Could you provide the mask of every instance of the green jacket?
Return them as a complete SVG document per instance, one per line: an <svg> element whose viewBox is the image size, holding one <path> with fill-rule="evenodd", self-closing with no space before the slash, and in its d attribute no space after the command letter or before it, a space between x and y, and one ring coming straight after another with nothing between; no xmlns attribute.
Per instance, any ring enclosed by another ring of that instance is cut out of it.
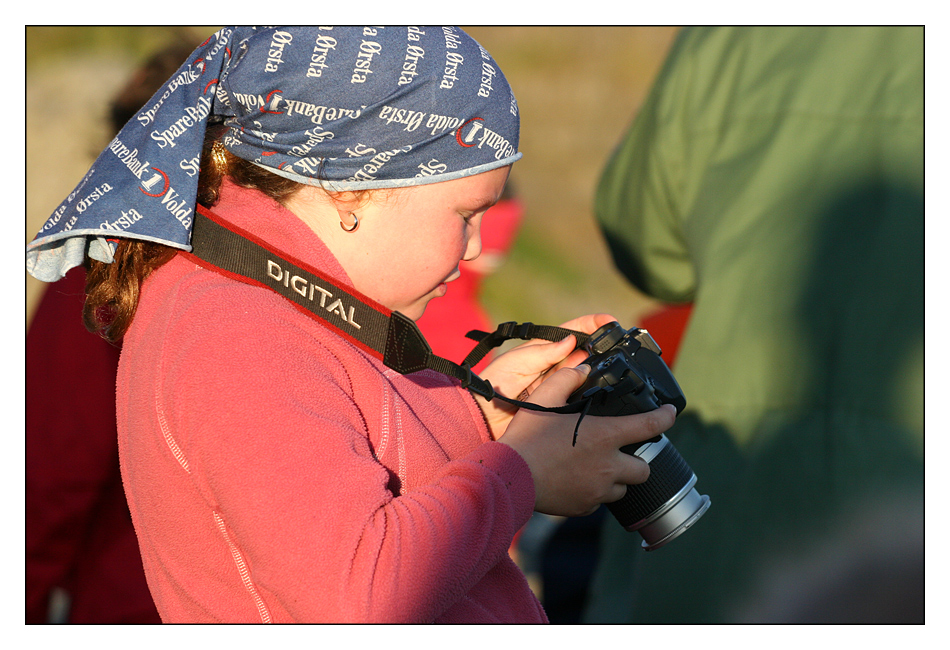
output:
<svg viewBox="0 0 950 650"><path fill-rule="evenodd" d="M646 102L606 168L596 198L596 213L618 268L636 287L663 301L695 305L673 369L689 403L669 436L697 474L699 492L711 496L712 506L696 526L665 548L644 555L638 538L608 520L602 557L587 618L596 622L697 623L769 619L812 620L790 595L795 588L821 603L835 581L849 584L850 568L838 563L814 584L801 585L801 567L840 546L848 550L859 524L894 508L904 516L922 511L924 250L923 243L923 28L777 28L686 29L681 33ZM900 535L913 571L922 570L922 525L917 517ZM828 606L823 611L834 619L859 619L858 607ZM884 525L873 542L884 546L896 531Z"/></svg>

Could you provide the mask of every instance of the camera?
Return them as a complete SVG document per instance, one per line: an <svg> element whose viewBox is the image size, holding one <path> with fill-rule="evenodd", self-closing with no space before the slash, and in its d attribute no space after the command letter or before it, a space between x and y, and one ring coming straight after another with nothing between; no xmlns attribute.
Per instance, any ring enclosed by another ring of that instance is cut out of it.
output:
<svg viewBox="0 0 950 650"><path fill-rule="evenodd" d="M585 362L592 368L585 383L570 396L569 403L590 398L588 414L598 416L616 416L647 412L666 404L675 405L678 414L686 407L686 399L677 382L661 356L661 350L646 330L635 328L626 331L615 321L600 328L590 336L585 346L590 355ZM662 434L649 440L623 447L621 451L641 458L650 465L650 476L645 483L627 486L625 497L606 506L626 531L639 531L643 541L642 546L647 552L662 547L683 533L702 517L711 504L708 496L699 494L695 488L697 477L667 437Z"/></svg>

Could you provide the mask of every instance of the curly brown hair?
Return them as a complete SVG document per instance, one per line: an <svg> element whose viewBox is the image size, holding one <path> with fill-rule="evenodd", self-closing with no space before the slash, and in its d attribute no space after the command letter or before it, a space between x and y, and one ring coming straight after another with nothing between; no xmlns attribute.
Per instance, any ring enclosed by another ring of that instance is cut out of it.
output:
<svg viewBox="0 0 950 650"><path fill-rule="evenodd" d="M113 263L104 263L87 257L85 264L86 272L86 295L82 318L87 329L114 343L122 338L130 325L138 304L140 289L144 281L151 273L176 256L177 249L161 244L133 239L121 239L117 245ZM221 182L226 175L240 186L261 191L278 202L287 199L302 187L296 182L269 172L228 152L218 141L223 129L209 127L202 152L198 187L197 202L209 209L217 202Z"/></svg>

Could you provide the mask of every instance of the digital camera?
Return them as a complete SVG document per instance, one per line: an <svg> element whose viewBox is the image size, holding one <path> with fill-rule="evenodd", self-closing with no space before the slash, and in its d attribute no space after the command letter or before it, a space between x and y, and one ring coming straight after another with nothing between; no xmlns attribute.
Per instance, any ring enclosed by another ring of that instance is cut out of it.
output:
<svg viewBox="0 0 950 650"><path fill-rule="evenodd" d="M651 411L665 404L675 405L678 414L685 408L686 399L676 380L661 357L661 350L646 330L635 328L626 331L615 321L600 328L591 335L585 346L590 355L585 362L591 369L586 382L570 396L569 403L591 397L588 414L598 416L619 416ZM698 521L710 506L710 497L698 494L695 488L697 477L667 437L662 434L649 440L623 447L621 451L639 457L650 465L650 475L645 483L628 486L625 496L618 501L606 505L625 530L639 532L643 540L642 546L648 551L659 548L676 538Z"/></svg>

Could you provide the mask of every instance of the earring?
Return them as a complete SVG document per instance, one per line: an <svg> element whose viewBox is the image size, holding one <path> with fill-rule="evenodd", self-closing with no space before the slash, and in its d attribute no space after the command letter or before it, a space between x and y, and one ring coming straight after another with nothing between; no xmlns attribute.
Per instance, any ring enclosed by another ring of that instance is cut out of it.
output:
<svg viewBox="0 0 950 650"><path fill-rule="evenodd" d="M340 225L343 230L350 233L354 232L358 229L360 224L358 216L354 213L350 212L349 215L353 217L354 221L353 225L348 228L341 219Z"/></svg>

